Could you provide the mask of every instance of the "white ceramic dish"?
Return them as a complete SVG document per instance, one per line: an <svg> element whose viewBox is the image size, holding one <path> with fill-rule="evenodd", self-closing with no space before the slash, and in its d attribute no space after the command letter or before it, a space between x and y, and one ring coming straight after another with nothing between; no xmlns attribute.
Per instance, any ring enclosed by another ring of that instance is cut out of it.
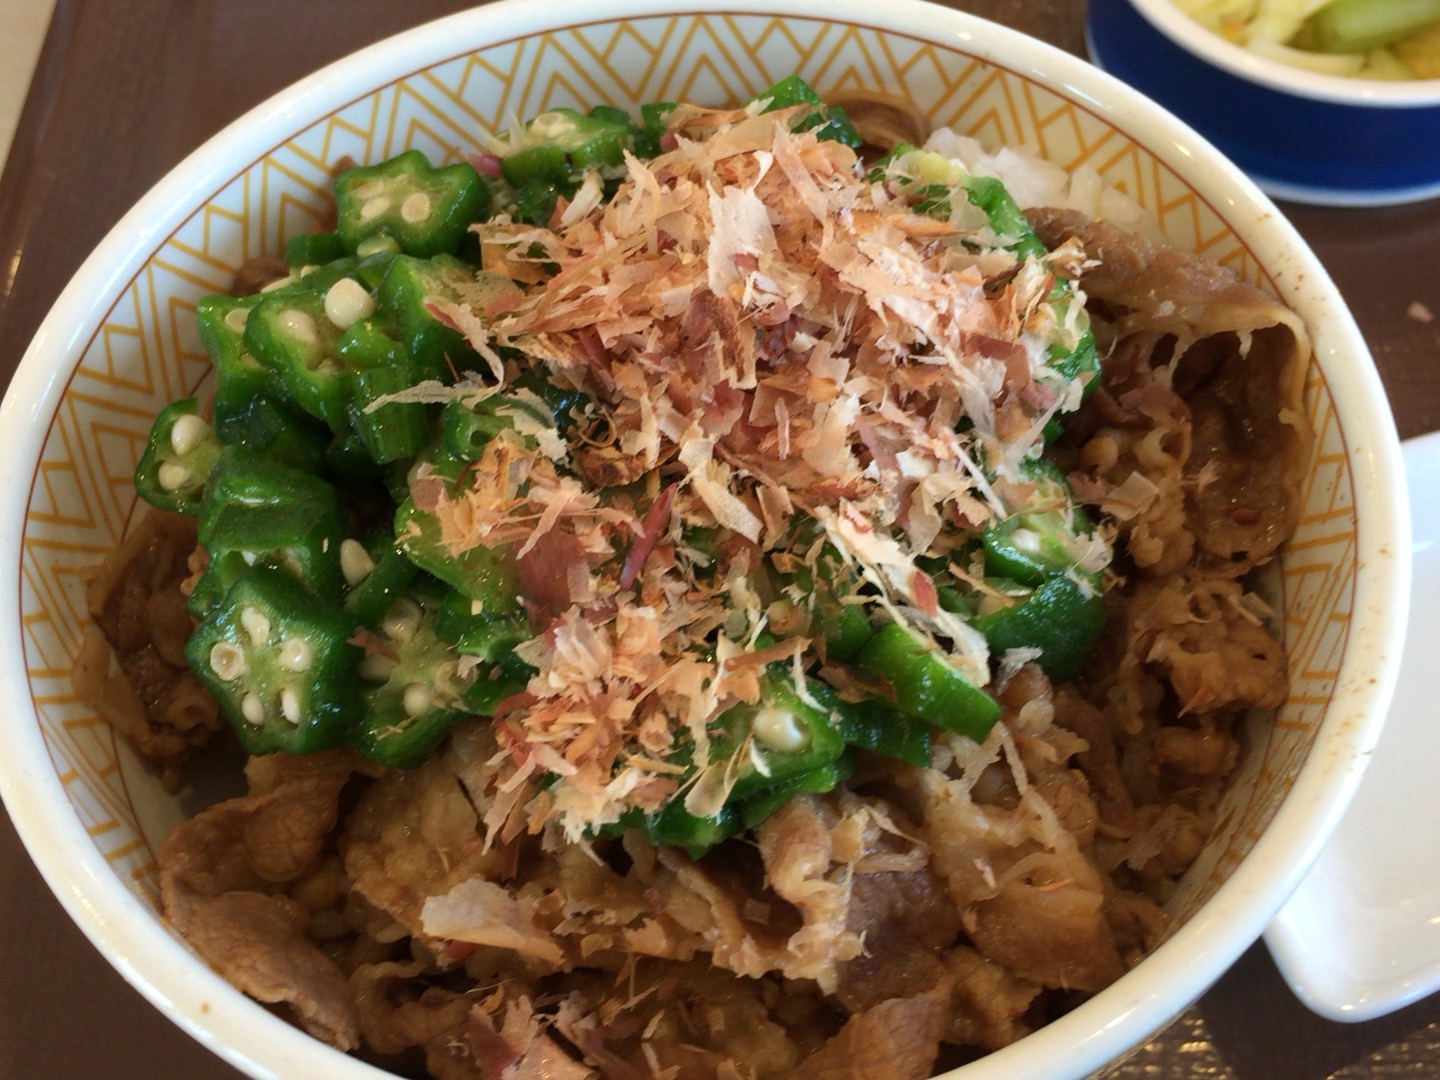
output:
<svg viewBox="0 0 1440 1080"><path fill-rule="evenodd" d="M193 153L114 228L56 303L20 365L0 412L8 452L0 462L0 511L24 526L0 538L0 611L5 612L0 672L16 701L0 718L0 794L37 864L82 929L137 989L206 1045L254 1078L360 1080L383 1075L312 1040L222 982L160 920L153 849L193 796L170 797L73 695L68 673L85 620L81 572L117 544L136 506L129 478L153 414L203 381L208 367L189 316L198 297L223 290L246 257L279 251L284 235L314 227L324 212L330 164L343 155L373 161L416 147L440 161L478 148L480 131L560 105L636 104L656 100L740 101L795 71L823 92L860 86L906 94L929 118L994 145L1022 146L1067 168L1090 166L1142 204L1172 243L1203 252L1296 308L1309 326L1316 352L1306 380L1305 408L1318 437L1297 532L1275 575L1292 670L1292 694L1274 723L1255 723L1212 839L1168 906L1178 927L1155 953L1117 983L1034 1035L951 1074L952 1080L1075 1079L1100 1069L1182 1012L1259 936L1338 822L1376 739L1393 682L1408 584L1407 520L1398 446L1382 388L1361 336L1321 265L1263 193L1191 129L1091 65L994 24L915 0L701 0L674 11L659 0L610 0L579 5L543 0L507 0L418 29L348 58L276 96Z"/></svg>
<svg viewBox="0 0 1440 1080"><path fill-rule="evenodd" d="M1365 1021L1384 1015L1440 990L1440 865L1434 856L1440 848L1440 788L1435 775L1440 759L1440 726L1436 722L1435 691L1429 681L1440 640L1440 500L1440 436L1440 432L1405 441L1402 448L1413 509L1413 583L1410 618L1399 681L1382 738L1348 811L1306 878L1265 933L1266 942L1291 989L1314 1011L1336 1021Z"/></svg>
<svg viewBox="0 0 1440 1080"><path fill-rule="evenodd" d="M1086 14L1087 41L1092 59L1104 69L1136 87L1196 127L1274 197L1320 205L1365 206L1411 202L1440 195L1440 80L1387 81L1351 78L1305 70L1251 52L1198 25L1169 0L1090 0Z"/></svg>

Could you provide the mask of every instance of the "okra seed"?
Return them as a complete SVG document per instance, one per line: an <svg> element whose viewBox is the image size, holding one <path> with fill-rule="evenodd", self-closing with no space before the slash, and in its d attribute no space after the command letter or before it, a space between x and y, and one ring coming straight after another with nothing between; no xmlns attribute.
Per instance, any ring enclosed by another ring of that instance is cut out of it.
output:
<svg viewBox="0 0 1440 1080"><path fill-rule="evenodd" d="M225 324L233 333L240 334L244 332L248 319L249 311L245 308L233 308L226 313L223 320Z"/></svg>
<svg viewBox="0 0 1440 1080"><path fill-rule="evenodd" d="M764 708L757 713L752 724L752 731L759 742L772 749L788 753L794 753L806 749L810 740L809 733L797 722L793 713L788 710L773 708Z"/></svg>
<svg viewBox="0 0 1440 1080"><path fill-rule="evenodd" d="M162 488L167 491L178 491L188 486L191 480L191 472L188 467L174 462L163 462L157 471L157 478Z"/></svg>
<svg viewBox="0 0 1440 1080"><path fill-rule="evenodd" d="M394 659L377 653L367 654L362 660L359 669L360 676L369 682L382 683L387 682L398 663Z"/></svg>
<svg viewBox="0 0 1440 1080"><path fill-rule="evenodd" d="M268 283L260 288L261 294L269 293L288 286L295 283L299 278L293 273L289 273L283 277Z"/></svg>
<svg viewBox="0 0 1440 1080"><path fill-rule="evenodd" d="M1035 556L1041 554L1042 547L1040 535L1032 529L1021 527L1017 527L1010 532L1009 538L1012 544L1023 553Z"/></svg>
<svg viewBox="0 0 1440 1080"><path fill-rule="evenodd" d="M371 200L385 191L386 183L380 179L371 179L357 186L353 192L356 197L363 200Z"/></svg>
<svg viewBox="0 0 1440 1080"><path fill-rule="evenodd" d="M393 237L382 232L361 241L356 248L356 255L362 258L381 253L398 253L400 249L398 243Z"/></svg>
<svg viewBox="0 0 1440 1080"><path fill-rule="evenodd" d="M375 562L361 543L354 538L347 538L341 542L339 555L341 570L347 584L353 587L365 580L375 569Z"/></svg>
<svg viewBox="0 0 1440 1080"><path fill-rule="evenodd" d="M296 673L302 673L308 670L313 662L313 649L307 641L301 638L291 637L284 642L278 654L278 663L285 670Z"/></svg>
<svg viewBox="0 0 1440 1080"><path fill-rule="evenodd" d="M361 222L367 222L373 220L389 209L390 200L382 195L367 199L362 205L360 214Z"/></svg>
<svg viewBox="0 0 1440 1080"><path fill-rule="evenodd" d="M319 339L318 329L313 318L306 312L293 308L286 308L278 315L278 321L282 330L300 345L312 345L318 343Z"/></svg>
<svg viewBox="0 0 1440 1080"><path fill-rule="evenodd" d="M528 132L536 142L564 142L575 133L575 124L565 113L557 111L547 111L536 116L528 126Z"/></svg>
<svg viewBox="0 0 1440 1080"><path fill-rule="evenodd" d="M295 689L289 685L281 689L280 700L281 715L291 724L299 724L301 717L300 699Z"/></svg>
<svg viewBox="0 0 1440 1080"><path fill-rule="evenodd" d="M422 683L413 683L406 686L402 697L403 708L407 716L413 718L422 714L431 706L433 699L430 689Z"/></svg>
<svg viewBox="0 0 1440 1080"><path fill-rule="evenodd" d="M230 680L243 676L247 669L244 652L232 643L226 642L218 642L212 648L209 655L209 664L212 671L222 680Z"/></svg>
<svg viewBox="0 0 1440 1080"><path fill-rule="evenodd" d="M402 596L390 609L384 619L382 628L386 636L397 642L406 642L413 638L418 629L422 616L422 612L418 604L412 599Z"/></svg>
<svg viewBox="0 0 1440 1080"><path fill-rule="evenodd" d="M270 620L261 610L252 606L247 606L241 610L240 622L254 645L262 645L268 640L272 629Z"/></svg>
<svg viewBox="0 0 1440 1080"><path fill-rule="evenodd" d="M325 297L325 311L328 319L340 330L347 330L356 322L373 314L376 305L373 298L363 285L351 277L344 277L331 286Z"/></svg>
<svg viewBox="0 0 1440 1080"><path fill-rule="evenodd" d="M423 192L417 192L408 196L402 204L400 212L403 220L411 224L417 224L427 219L431 212L431 198Z"/></svg>
<svg viewBox="0 0 1440 1080"><path fill-rule="evenodd" d="M251 692L244 695L241 702L241 712L243 717L248 723L258 726L264 723L265 717L265 712L263 704L257 694Z"/></svg>
<svg viewBox="0 0 1440 1080"><path fill-rule="evenodd" d="M183 456L192 452L204 442L210 433L210 425L198 415L186 414L177 418L170 431L170 444L176 454Z"/></svg>

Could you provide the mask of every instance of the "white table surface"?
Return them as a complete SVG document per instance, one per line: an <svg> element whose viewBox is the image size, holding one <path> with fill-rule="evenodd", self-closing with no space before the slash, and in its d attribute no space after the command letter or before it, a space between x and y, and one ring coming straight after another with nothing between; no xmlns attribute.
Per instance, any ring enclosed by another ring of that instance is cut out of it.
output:
<svg viewBox="0 0 1440 1080"><path fill-rule="evenodd" d="M6 59L0 66L0 163L5 160L54 5L56 0L0 0L0 39Z"/></svg>

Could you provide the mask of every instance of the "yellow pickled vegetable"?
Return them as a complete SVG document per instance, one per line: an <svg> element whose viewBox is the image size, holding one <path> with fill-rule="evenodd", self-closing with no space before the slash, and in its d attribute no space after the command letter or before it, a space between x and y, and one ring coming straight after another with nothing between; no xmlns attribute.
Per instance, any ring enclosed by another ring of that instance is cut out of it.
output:
<svg viewBox="0 0 1440 1080"><path fill-rule="evenodd" d="M1176 6L1202 26L1259 55L1298 68L1324 74L1376 80L1402 80L1416 78L1440 78L1440 0L1173 0Z"/></svg>
<svg viewBox="0 0 1440 1080"><path fill-rule="evenodd" d="M1307 30L1308 45L1320 51L1342 53L1361 52L1385 46L1400 38L1440 19L1440 0L1334 0L1322 8L1310 19Z"/></svg>
<svg viewBox="0 0 1440 1080"><path fill-rule="evenodd" d="M1392 45L1391 49L1397 60L1417 78L1425 79L1440 78L1440 24L1433 24L1403 38Z"/></svg>

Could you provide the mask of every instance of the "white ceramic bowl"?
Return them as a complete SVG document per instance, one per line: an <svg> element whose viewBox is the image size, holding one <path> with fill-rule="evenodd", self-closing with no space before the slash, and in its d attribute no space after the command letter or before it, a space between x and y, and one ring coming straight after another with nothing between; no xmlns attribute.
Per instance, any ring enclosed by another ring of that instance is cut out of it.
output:
<svg viewBox="0 0 1440 1080"><path fill-rule="evenodd" d="M1153 98L1202 132L1272 196L1317 205L1362 206L1413 202L1440 194L1440 79L1399 82L1344 77L1305 70L1251 52L1198 25L1169 0L1089 0L1086 16L1087 44L1095 63Z"/></svg>
<svg viewBox="0 0 1440 1080"><path fill-rule="evenodd" d="M203 380L207 367L187 314L200 295L224 291L237 265L315 223L325 199L328 164L342 155L369 161L415 146L440 159L476 148L479 130L563 104L741 100L795 70L824 92L857 83L908 95L932 119L993 144L1022 145L1065 166L1089 165L1143 204L1174 243L1203 251L1298 309L1317 347L1305 403L1318 437L1299 529L1282 560L1283 623L1294 686L1276 724L1254 728L1217 833L1169 906L1179 927L1157 951L1116 984L1037 1034L951 1075L971 1080L1080 1077L1104 1066L1184 1010L1254 941L1309 865L1345 807L1376 737L1395 673L1407 586L1406 512L1398 444L1379 381L1360 335L1322 267L1262 193L1193 132L1132 90L1078 59L978 19L912 0L699 0L672 14L660 0L607 0L580 6L547 0L508 0L411 31L330 67L263 104L189 157L119 223L58 300L22 362L0 412L10 449L0 466L2 511L24 529L6 531L0 610L7 612L0 671L15 699L0 721L0 791L35 861L82 929L137 989L218 1054L255 1077L358 1079L381 1074L306 1037L226 985L165 928L159 916L153 850L182 809L72 694L67 671L85 620L80 572L114 546L136 509L128 478L153 413Z"/></svg>

